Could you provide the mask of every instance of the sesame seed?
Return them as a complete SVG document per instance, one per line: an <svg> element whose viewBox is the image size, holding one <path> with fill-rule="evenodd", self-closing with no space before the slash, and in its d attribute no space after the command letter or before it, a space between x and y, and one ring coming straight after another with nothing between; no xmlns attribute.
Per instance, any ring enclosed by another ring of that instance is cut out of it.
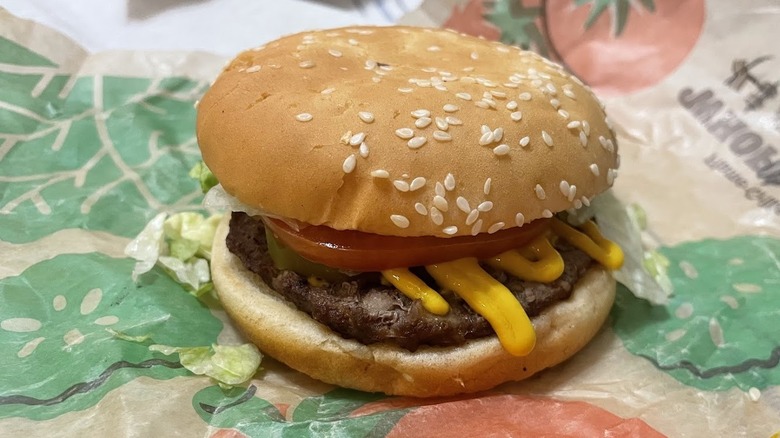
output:
<svg viewBox="0 0 780 438"><path fill-rule="evenodd" d="M589 136L590 134L590 126L588 121L583 121L582 123L583 131L584 131L586 136Z"/></svg>
<svg viewBox="0 0 780 438"><path fill-rule="evenodd" d="M378 68L382 71L386 72L388 71L392 71L393 69L393 67L389 65L379 65Z"/></svg>
<svg viewBox="0 0 780 438"><path fill-rule="evenodd" d="M470 94L468 93L462 92L460 92L456 94L456 98L457 97L463 100L470 101L472 98Z"/></svg>
<svg viewBox="0 0 780 438"><path fill-rule="evenodd" d="M620 155L616 155L616 162L615 167L616 169L620 167L621 161L621 157Z"/></svg>
<svg viewBox="0 0 780 438"><path fill-rule="evenodd" d="M342 165L343 172L348 174L355 170L356 164L356 157L354 154L350 154L344 161Z"/></svg>
<svg viewBox="0 0 780 438"><path fill-rule="evenodd" d="M545 144L547 144L547 146L552 147L553 145L553 140L552 138L546 131L542 130L542 138Z"/></svg>
<svg viewBox="0 0 780 438"><path fill-rule="evenodd" d="M437 195L435 195L433 199L433 203L436 208L440 211L444 212L448 211L448 203L444 197Z"/></svg>
<svg viewBox="0 0 780 438"><path fill-rule="evenodd" d="M444 219L443 216L441 212L436 206L430 208L430 217L432 221L435 225L440 225L442 224Z"/></svg>
<svg viewBox="0 0 780 438"><path fill-rule="evenodd" d="M298 121L305 122L312 120L313 118L312 114L308 113L301 113L295 116Z"/></svg>
<svg viewBox="0 0 780 438"><path fill-rule="evenodd" d="M459 209L465 213L470 213L471 209L467 199L463 196L459 196L456 200L456 204Z"/></svg>
<svg viewBox="0 0 780 438"><path fill-rule="evenodd" d="M563 94L570 98L571 99L576 100L576 96L571 89L567 88L563 88Z"/></svg>
<svg viewBox="0 0 780 438"><path fill-rule="evenodd" d="M378 178L389 178L389 172L383 169L378 169L371 171L370 175L373 177Z"/></svg>
<svg viewBox="0 0 780 438"><path fill-rule="evenodd" d="M506 47L502 46L498 46L497 45L496 50L502 53L508 53L511 51Z"/></svg>
<svg viewBox="0 0 780 438"><path fill-rule="evenodd" d="M600 176L600 172L599 167L596 163L594 163L589 166L589 167L594 176Z"/></svg>
<svg viewBox="0 0 780 438"><path fill-rule="evenodd" d="M522 112L520 111L515 111L510 114L510 118L514 121L516 122L521 120L522 118Z"/></svg>
<svg viewBox="0 0 780 438"><path fill-rule="evenodd" d="M259 65L254 65L244 70L248 73L253 73L257 72L261 70L261 66Z"/></svg>
<svg viewBox="0 0 780 438"><path fill-rule="evenodd" d="M588 196L583 196L581 199L582 204L586 206L590 206L590 199L586 197Z"/></svg>
<svg viewBox="0 0 780 438"><path fill-rule="evenodd" d="M456 183L454 176L450 173L448 173L445 178L444 183L444 185L447 191L451 191L455 189Z"/></svg>
<svg viewBox="0 0 780 438"><path fill-rule="evenodd" d="M538 199L543 200L546 198L546 194L544 190L541 186L542 185L537 184L534 189L537 197Z"/></svg>
<svg viewBox="0 0 780 438"><path fill-rule="evenodd" d="M377 76L375 76L371 78L373 82L377 83L381 82L381 77Z"/></svg>
<svg viewBox="0 0 780 438"><path fill-rule="evenodd" d="M477 60L479 57L478 53L476 51L472 51L470 55L470 59L475 60Z"/></svg>
<svg viewBox="0 0 780 438"><path fill-rule="evenodd" d="M494 90L490 90L490 94L494 97L497 98L502 99L506 98L506 93L505 93L501 91Z"/></svg>
<svg viewBox="0 0 780 438"><path fill-rule="evenodd" d="M423 136L416 136L418 137L414 137L407 142L407 146L412 149L417 149L421 147L427 142L427 138Z"/></svg>
<svg viewBox="0 0 780 438"><path fill-rule="evenodd" d="M610 185L612 185L617 175L617 171L614 169L609 168L607 172L607 183Z"/></svg>
<svg viewBox="0 0 780 438"><path fill-rule="evenodd" d="M604 136L600 136L599 135L598 140L603 148L606 149L607 149L607 146L606 139Z"/></svg>
<svg viewBox="0 0 780 438"><path fill-rule="evenodd" d="M477 210L481 212L487 212L493 209L493 202L489 201L484 201L477 206Z"/></svg>
<svg viewBox="0 0 780 438"><path fill-rule="evenodd" d="M459 108L457 105L451 104L446 104L443 106L443 110L446 112L454 112L459 110Z"/></svg>
<svg viewBox="0 0 780 438"><path fill-rule="evenodd" d="M487 98L482 98L479 102L474 103L478 106L485 109L491 108L495 109L497 107L497 103L492 99Z"/></svg>
<svg viewBox="0 0 780 438"><path fill-rule="evenodd" d="M476 221L476 222L472 227L471 232L471 236L475 236L480 233L483 225L483 221L484 220L480 219Z"/></svg>
<svg viewBox="0 0 780 438"><path fill-rule="evenodd" d="M410 189L410 185L406 181L400 180L394 180L393 183L396 189L402 192L408 192Z"/></svg>
<svg viewBox="0 0 780 438"><path fill-rule="evenodd" d="M370 112L360 112L359 111L358 116L363 122L368 123L372 123L374 120L374 115Z"/></svg>
<svg viewBox="0 0 780 438"><path fill-rule="evenodd" d="M485 195L489 195L490 193L492 183L492 179L491 178L487 178L485 181L483 188L483 191Z"/></svg>
<svg viewBox="0 0 780 438"><path fill-rule="evenodd" d="M557 92L557 90L553 83L547 83L546 88L551 94L555 95Z"/></svg>
<svg viewBox="0 0 780 438"><path fill-rule="evenodd" d="M435 184L435 188L434 193L438 196L444 197L446 192L445 193L445 188L443 184L440 182L436 182Z"/></svg>
<svg viewBox="0 0 780 438"><path fill-rule="evenodd" d="M751 387L748 391L748 395L751 401L756 402L760 399L761 395L761 391L759 389L755 387Z"/></svg>
<svg viewBox="0 0 780 438"><path fill-rule="evenodd" d="M418 202L414 205L416 212L424 216L428 214L428 209L422 203Z"/></svg>
<svg viewBox="0 0 780 438"><path fill-rule="evenodd" d="M493 151L494 155L498 156L502 156L507 155L510 151L510 147L506 144L501 144L493 148Z"/></svg>
<svg viewBox="0 0 780 438"><path fill-rule="evenodd" d="M614 152L615 150L613 141L611 139L607 139L606 141L607 145L607 150L610 152Z"/></svg>
<svg viewBox="0 0 780 438"><path fill-rule="evenodd" d="M573 203L575 209L579 209L582 208L583 204L581 200L577 199L575 199L574 198Z"/></svg>
<svg viewBox="0 0 780 438"><path fill-rule="evenodd" d="M564 196L568 196L569 194L570 185L569 184L567 181L564 180L560 183L559 187L561 192Z"/></svg>
<svg viewBox="0 0 780 438"><path fill-rule="evenodd" d="M349 40L348 38L348 44L354 46L358 45L358 41L354 39L350 38Z"/></svg>
<svg viewBox="0 0 780 438"><path fill-rule="evenodd" d="M543 83L542 80L538 79L535 79L531 81L531 85L535 87L541 87L542 83Z"/></svg>
<svg viewBox="0 0 780 438"><path fill-rule="evenodd" d="M315 64L313 61L307 60L308 61L303 61L299 63L299 67L304 69L311 68L315 66Z"/></svg>
<svg viewBox="0 0 780 438"><path fill-rule="evenodd" d="M462 71L467 72L471 72L475 69L474 68L473 66L468 66L470 67L464 67L462 70Z"/></svg>
<svg viewBox="0 0 780 438"><path fill-rule="evenodd" d="M425 186L427 181L426 178L422 177L417 177L412 180L412 181L409 187L410 191L415 191Z"/></svg>
<svg viewBox="0 0 780 438"><path fill-rule="evenodd" d="M550 104L556 109L557 109L560 107L560 103L558 99L553 98L553 99L550 100Z"/></svg>
<svg viewBox="0 0 780 438"><path fill-rule="evenodd" d="M400 87L402 88L398 88L397 90L402 93L410 93L414 90L412 88L406 87Z"/></svg>
<svg viewBox="0 0 780 438"><path fill-rule="evenodd" d="M432 120L430 117L421 117L415 121L415 125L416 127L421 129L426 127L431 124Z"/></svg>
<svg viewBox="0 0 780 438"><path fill-rule="evenodd" d="M500 230L505 226L505 222L496 222L488 228L488 234L492 234Z"/></svg>
<svg viewBox="0 0 780 438"><path fill-rule="evenodd" d="M512 100L508 102L507 101L506 107L508 110L513 111L516 109L517 109L518 105L516 101Z"/></svg>
<svg viewBox="0 0 780 438"><path fill-rule="evenodd" d="M414 136L414 132L412 129L408 128L400 128L395 131L396 135L401 138L404 139L410 139Z"/></svg>
<svg viewBox="0 0 780 438"><path fill-rule="evenodd" d="M330 94L335 91L335 88L327 88L323 90L322 89L321 94L326 95Z"/></svg>
<svg viewBox="0 0 780 438"><path fill-rule="evenodd" d="M569 202L573 201L576 195L577 188L576 185L571 185L569 189L569 192L567 198Z"/></svg>
<svg viewBox="0 0 780 438"><path fill-rule="evenodd" d="M431 116L430 115L430 111L426 109L418 109L411 112L411 115L416 118L427 117Z"/></svg>
<svg viewBox="0 0 780 438"><path fill-rule="evenodd" d="M519 87L518 84L510 82L511 83L505 83L502 85L508 88L517 88Z"/></svg>
<svg viewBox="0 0 780 438"><path fill-rule="evenodd" d="M479 211L476 209L472 209L469 213L466 219L465 224L468 226L472 225L477 220L479 215Z"/></svg>
<svg viewBox="0 0 780 438"><path fill-rule="evenodd" d="M525 221L524 215L521 213L517 213L515 217L515 224L519 227L523 226L523 225Z"/></svg>
<svg viewBox="0 0 780 438"><path fill-rule="evenodd" d="M395 214L390 216L391 221L398 227L404 229L408 227L409 227L410 223L409 219L402 215L399 215Z"/></svg>
<svg viewBox="0 0 780 438"><path fill-rule="evenodd" d="M569 113L563 109L559 109L558 112L558 113L562 118L567 119L569 118Z"/></svg>
<svg viewBox="0 0 780 438"><path fill-rule="evenodd" d="M579 135L579 139L582 146L585 147L586 147L588 142L587 137L583 131L580 131Z"/></svg>
<svg viewBox="0 0 780 438"><path fill-rule="evenodd" d="M580 127L581 126L581 122L579 121L572 121L567 124L567 128L570 129L575 129Z"/></svg>
<svg viewBox="0 0 780 438"><path fill-rule="evenodd" d="M522 147L526 147L530 142L530 137L528 136L524 136L526 137L521 138L519 142L519 145Z"/></svg>
<svg viewBox="0 0 780 438"><path fill-rule="evenodd" d="M494 141L499 142L503 138L503 134L504 132L503 128L499 127L500 128L496 128L493 132Z"/></svg>
<svg viewBox="0 0 780 438"><path fill-rule="evenodd" d="M522 92L524 93L520 93L518 96L519 99L525 101L530 101L532 97L530 93L528 92Z"/></svg>
<svg viewBox="0 0 780 438"><path fill-rule="evenodd" d="M445 142L443 141L448 141L452 140L452 138L450 134L444 131L438 130L433 132L433 137L435 140Z"/></svg>
<svg viewBox="0 0 780 438"><path fill-rule="evenodd" d="M365 67L363 67L367 70L372 70L377 67L377 62L373 60L369 59L365 61Z"/></svg>
<svg viewBox="0 0 780 438"><path fill-rule="evenodd" d="M438 84L434 85L434 88L440 91L446 91L448 90L447 87L441 84Z"/></svg>
<svg viewBox="0 0 780 438"><path fill-rule="evenodd" d="M435 123L438 128L445 131L449 128L449 125L445 119L441 117L436 117L435 119Z"/></svg>
<svg viewBox="0 0 780 438"><path fill-rule="evenodd" d="M460 81L465 83L472 84L477 82L475 78L466 76L461 78Z"/></svg>
<svg viewBox="0 0 780 438"><path fill-rule="evenodd" d="M480 139L479 140L479 144L483 146L492 143L494 139L493 132L489 131L481 135Z"/></svg>
<svg viewBox="0 0 780 438"><path fill-rule="evenodd" d="M342 52L339 51L335 49L329 49L328 52L330 55L337 58L342 56Z"/></svg>
<svg viewBox="0 0 780 438"><path fill-rule="evenodd" d="M366 158L368 157L369 153L369 149L368 145L364 142L359 146L359 153L361 157Z"/></svg>
<svg viewBox="0 0 780 438"><path fill-rule="evenodd" d="M340 139L340 142L343 144L348 145L349 143L349 141L352 135L352 131L348 131L344 133Z"/></svg>
<svg viewBox="0 0 780 438"><path fill-rule="evenodd" d="M429 46L427 49L427 51L432 52L436 52L441 51L441 47L434 45L433 46Z"/></svg>
<svg viewBox="0 0 780 438"><path fill-rule="evenodd" d="M421 69L423 72L430 73L436 72L437 69L434 67L426 67Z"/></svg>
<svg viewBox="0 0 780 438"><path fill-rule="evenodd" d="M549 209L544 209L542 213L542 216L546 218L550 218L554 215L553 214Z"/></svg>
<svg viewBox="0 0 780 438"><path fill-rule="evenodd" d="M458 232L458 228L455 226L449 226L442 229L442 232L448 235L453 235L457 233Z"/></svg>
<svg viewBox="0 0 780 438"><path fill-rule="evenodd" d="M361 144L365 139L366 135L364 132L360 132L356 134L355 134L350 138L349 143L352 146L357 146Z"/></svg>
<svg viewBox="0 0 780 438"><path fill-rule="evenodd" d="M609 130L611 131L613 130L613 126L609 117L605 117L605 119L604 120ZM603 107L602 108L603 110Z"/></svg>
<svg viewBox="0 0 780 438"><path fill-rule="evenodd" d="M450 125L456 126L464 124L463 123L459 118L452 116L447 116L446 118L445 116L445 121Z"/></svg>
<svg viewBox="0 0 780 438"><path fill-rule="evenodd" d="M480 130L481 134L491 133L492 131L488 125L483 125L485 124L481 125Z"/></svg>

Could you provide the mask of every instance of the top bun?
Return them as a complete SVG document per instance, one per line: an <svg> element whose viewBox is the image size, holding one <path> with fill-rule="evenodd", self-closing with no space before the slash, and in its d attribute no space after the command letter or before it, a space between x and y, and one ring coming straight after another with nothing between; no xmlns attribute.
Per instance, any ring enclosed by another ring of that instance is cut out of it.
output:
<svg viewBox="0 0 780 438"><path fill-rule="evenodd" d="M286 217L311 224L396 236L458 236L509 228L574 207L580 207L612 184L617 168L616 140L601 104L587 86L555 64L529 51L444 30L397 26L393 27L356 27L308 32L289 36L244 52L230 62L198 105L197 134L203 158L228 193L270 215Z"/></svg>

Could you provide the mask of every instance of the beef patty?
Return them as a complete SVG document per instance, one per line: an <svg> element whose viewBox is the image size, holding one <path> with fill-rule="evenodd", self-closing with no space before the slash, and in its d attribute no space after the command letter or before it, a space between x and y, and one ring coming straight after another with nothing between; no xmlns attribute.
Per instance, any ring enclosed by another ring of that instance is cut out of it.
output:
<svg viewBox="0 0 780 438"><path fill-rule="evenodd" d="M291 271L277 269L269 254L263 222L240 212L233 212L226 244L229 250L239 258L247 269L261 277L263 281L302 311L346 338L351 338L365 344L387 341L414 352L421 345L451 346L464 344L466 340L489 336L495 333L486 320L470 308L460 297L447 290L438 291L451 307L446 316L435 315L425 310L418 301L410 299L395 288L382 281L380 273L364 273L340 283L327 283L320 286L311 286L306 277ZM580 250L563 243L557 243L556 248L562 255L565 266L563 274L550 284L526 281L486 265L482 267L512 292L530 317L537 315L545 308L569 297L576 282L589 268L593 260ZM433 281L422 268L412 268L413 272L437 289Z"/></svg>

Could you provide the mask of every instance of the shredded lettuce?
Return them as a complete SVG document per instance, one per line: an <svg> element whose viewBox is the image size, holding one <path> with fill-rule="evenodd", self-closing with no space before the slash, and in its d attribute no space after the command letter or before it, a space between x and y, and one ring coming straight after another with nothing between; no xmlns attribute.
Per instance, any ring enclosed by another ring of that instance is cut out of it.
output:
<svg viewBox="0 0 780 438"><path fill-rule="evenodd" d="M188 370L197 375L205 375L212 378L223 388L228 388L248 381L258 371L262 357L257 347L251 344L246 344L235 346L213 345L209 347L175 347L155 344L149 346L149 350L159 352L166 355L177 353L181 364Z"/></svg>
<svg viewBox="0 0 780 438"><path fill-rule="evenodd" d="M132 274L135 282L143 274L150 271L155 265L159 265L174 279L194 295L199 296L212 290L209 263L211 255L211 246L217 226L223 215L215 214L207 218L200 214L191 212L175 213L169 217L166 213L160 213L151 220L137 237L126 246L125 254L137 261Z"/></svg>
<svg viewBox="0 0 780 438"><path fill-rule="evenodd" d="M219 183L219 182L215 176L206 165L203 161L199 161L189 172L190 177L199 181L202 192L204 193L208 192L211 188Z"/></svg>
<svg viewBox="0 0 780 438"><path fill-rule="evenodd" d="M637 297L645 299L654 304L666 304L673 291L673 286L667 273L668 261L665 257L654 249L643 243L643 234L647 229L647 217L643 209L637 205L626 206L617 199L612 192L608 191L594 198L588 210L597 221L600 229L605 236L619 245L623 250L625 258L623 267L614 273L616 280L623 284Z"/></svg>

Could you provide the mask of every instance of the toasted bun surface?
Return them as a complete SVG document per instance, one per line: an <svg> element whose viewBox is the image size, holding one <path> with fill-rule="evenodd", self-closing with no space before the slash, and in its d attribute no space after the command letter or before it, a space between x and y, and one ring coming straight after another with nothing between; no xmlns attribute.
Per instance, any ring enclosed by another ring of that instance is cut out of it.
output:
<svg viewBox="0 0 780 438"><path fill-rule="evenodd" d="M512 227L584 203L611 185L617 168L615 138L601 106L591 91L557 65L531 52L443 30L402 27L357 27L296 34L243 53L229 64L198 105L197 134L203 158L228 193L266 213L295 219L312 224L397 236L433 235L442 237L473 234Z"/></svg>
<svg viewBox="0 0 780 438"><path fill-rule="evenodd" d="M549 308L533 319L538 342L530 356L517 357L507 354L495 336L471 341L459 347L422 347L414 353L386 343L367 345L343 338L284 300L257 276L246 269L238 258L229 252L225 244L229 218L225 217L215 235L211 266L214 284L224 308L244 334L265 353L295 369L324 382L365 391L420 397L441 396L485 390L505 382L525 379L542 370L564 361L582 348L594 337L605 320L614 301L615 281L609 273L598 265L579 280L571 297Z"/></svg>

